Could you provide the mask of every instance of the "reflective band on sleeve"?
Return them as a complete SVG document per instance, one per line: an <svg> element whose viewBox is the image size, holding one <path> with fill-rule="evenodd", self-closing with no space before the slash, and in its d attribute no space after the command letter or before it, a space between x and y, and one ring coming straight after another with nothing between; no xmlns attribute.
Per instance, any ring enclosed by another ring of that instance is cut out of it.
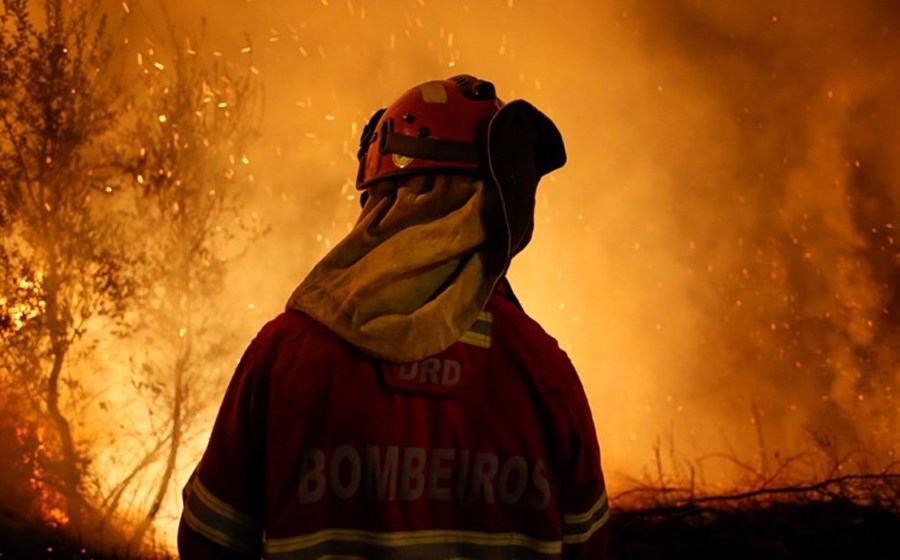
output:
<svg viewBox="0 0 900 560"><path fill-rule="evenodd" d="M564 533L563 542L566 544L576 544L585 542L591 538L591 536L605 524L609 518L609 507L607 494L604 490L597 502L586 513L578 514L564 515L563 519L564 523L563 529Z"/></svg>
<svg viewBox="0 0 900 560"><path fill-rule="evenodd" d="M377 532L343 529L333 529L291 538L267 540L265 544L266 558L298 560L347 556L369 558L416 559L423 558L436 559L489 557L494 558L516 558L526 560L543 560L560 559L562 550L562 541L544 541L519 533L488 533L464 531L443 531L437 530L390 532Z"/></svg>
<svg viewBox="0 0 900 560"><path fill-rule="evenodd" d="M491 344L492 313L482 311L479 315L475 322L461 338L459 341L482 348L490 348Z"/></svg>
<svg viewBox="0 0 900 560"><path fill-rule="evenodd" d="M194 515L189 506L185 508L183 516L186 524L194 531L209 540L231 550L239 552L250 551L250 543L238 541L229 534L220 530L214 528L208 524L201 521Z"/></svg>
<svg viewBox="0 0 900 560"><path fill-rule="evenodd" d="M200 482L198 477L194 476L190 484L184 508L184 519L188 526L197 533L214 542L229 549L242 552L251 550L257 547L261 539L261 532L259 524L250 517L238 511L225 502L215 496Z"/></svg>

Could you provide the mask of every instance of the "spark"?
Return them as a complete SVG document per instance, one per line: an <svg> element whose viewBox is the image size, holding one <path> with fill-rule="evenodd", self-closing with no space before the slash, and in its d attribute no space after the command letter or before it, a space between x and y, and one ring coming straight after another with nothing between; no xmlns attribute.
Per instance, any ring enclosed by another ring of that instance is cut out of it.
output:
<svg viewBox="0 0 900 560"><path fill-rule="evenodd" d="M130 8L127 3L123 1L122 4L121 3L123 9L126 14L130 14Z"/></svg>

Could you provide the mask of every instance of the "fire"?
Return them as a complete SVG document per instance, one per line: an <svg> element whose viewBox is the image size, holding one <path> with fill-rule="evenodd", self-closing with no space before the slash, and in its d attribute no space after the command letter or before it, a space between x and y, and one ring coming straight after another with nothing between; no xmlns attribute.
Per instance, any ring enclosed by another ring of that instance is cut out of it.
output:
<svg viewBox="0 0 900 560"><path fill-rule="evenodd" d="M16 292L12 301L6 296L0 295L0 335L8 337L23 328L28 321L37 317L46 311L46 302L42 298L42 285L44 278L42 271L37 271L33 278L21 277L15 282Z"/></svg>
<svg viewBox="0 0 900 560"><path fill-rule="evenodd" d="M28 445L33 452L22 456L22 464L31 469L28 481L31 490L37 494L37 503L41 517L48 526L58 528L66 526L70 519L66 511L63 497L47 483L47 473L38 457L47 456L47 450L44 443L43 429L30 430L23 427L17 427L16 432L20 445L24 448ZM37 446L29 445L31 438L37 438Z"/></svg>

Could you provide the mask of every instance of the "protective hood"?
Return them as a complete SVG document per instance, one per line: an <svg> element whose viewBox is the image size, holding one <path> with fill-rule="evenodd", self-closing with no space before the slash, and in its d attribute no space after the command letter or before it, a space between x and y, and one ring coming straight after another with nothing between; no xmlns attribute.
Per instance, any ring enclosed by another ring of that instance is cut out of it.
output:
<svg viewBox="0 0 900 560"><path fill-rule="evenodd" d="M509 238L509 259L524 248L531 239L537 186L544 175L566 164L566 154L561 134L551 120L532 105L523 100L516 100L504 105L489 123L487 142L488 169L499 191Z"/></svg>
<svg viewBox="0 0 900 560"><path fill-rule="evenodd" d="M358 222L351 232L320 261L292 294L286 307L303 311L367 354L395 362L414 361L437 353L459 340L478 317L507 265L506 235L488 235L484 216L499 214L496 191L480 179L462 176L422 175L397 180L397 187L369 197Z"/></svg>

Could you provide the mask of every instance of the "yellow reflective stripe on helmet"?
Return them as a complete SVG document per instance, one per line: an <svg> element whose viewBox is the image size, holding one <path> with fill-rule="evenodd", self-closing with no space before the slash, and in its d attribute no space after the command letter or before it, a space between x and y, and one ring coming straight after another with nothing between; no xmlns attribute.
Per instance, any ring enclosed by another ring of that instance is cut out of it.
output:
<svg viewBox="0 0 900 560"><path fill-rule="evenodd" d="M355 543L393 548L432 545L439 546L460 544L488 547L515 547L527 549L542 555L560 555L562 548L562 541L544 541L519 533L488 533L468 531L436 530L393 532L377 532L348 529L331 529L297 537L278 539L268 539L265 544L267 555L300 551L331 542Z"/></svg>
<svg viewBox="0 0 900 560"><path fill-rule="evenodd" d="M579 514L564 515L563 519L564 523L563 530L564 534L563 541L566 544L576 544L585 542L609 520L610 513L607 494L605 489L597 501L586 513Z"/></svg>

